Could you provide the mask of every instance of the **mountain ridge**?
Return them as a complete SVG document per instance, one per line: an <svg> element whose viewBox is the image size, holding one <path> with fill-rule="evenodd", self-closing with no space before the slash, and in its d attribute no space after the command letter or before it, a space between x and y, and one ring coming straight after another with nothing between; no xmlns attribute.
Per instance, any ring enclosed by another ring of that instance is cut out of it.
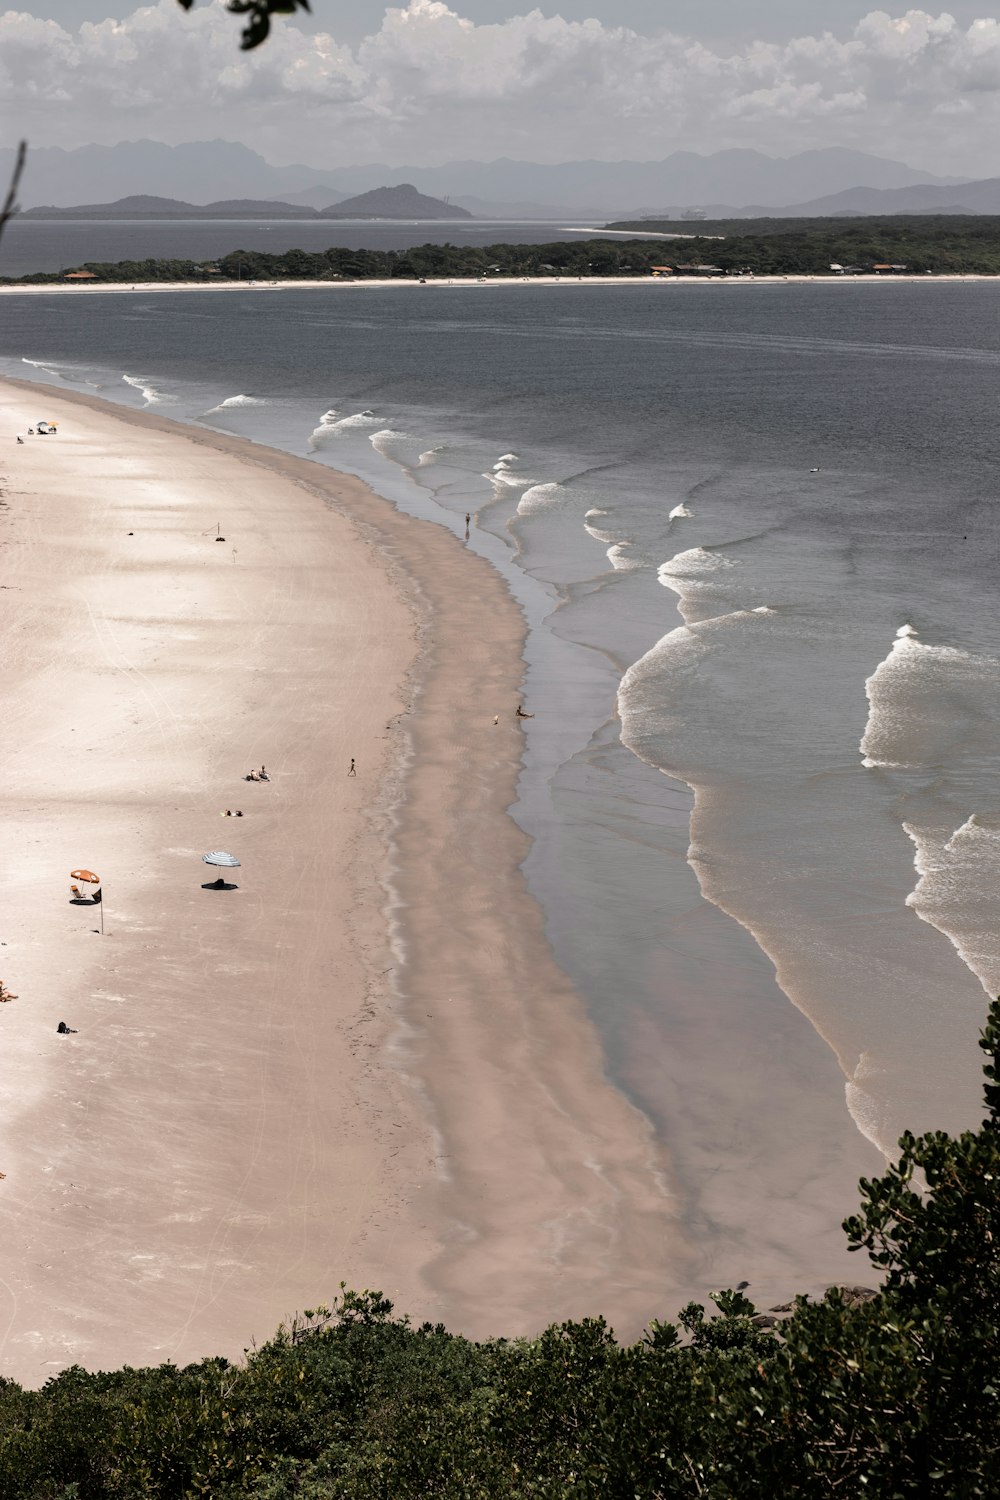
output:
<svg viewBox="0 0 1000 1500"><path fill-rule="evenodd" d="M721 203L751 203L769 208L862 187L888 190L921 185L944 187L967 179L940 177L874 154L833 147L776 158L754 150L738 149L706 154L680 150L659 161L582 161L548 164L501 157L491 162L457 160L430 167L387 166L384 162L325 168L303 164L273 165L244 143L221 140L184 143L176 146L142 139L110 146L46 147L31 149L20 193L25 208L101 202L139 194L170 197L200 206L227 199L286 200L285 194L308 195L316 188L329 193L328 207L344 196L365 193L374 182L406 182L425 195L455 202L470 196L481 213L487 204L536 206L539 213L610 216ZM0 148L0 173L9 175L14 151ZM301 206L320 206L307 199Z"/></svg>

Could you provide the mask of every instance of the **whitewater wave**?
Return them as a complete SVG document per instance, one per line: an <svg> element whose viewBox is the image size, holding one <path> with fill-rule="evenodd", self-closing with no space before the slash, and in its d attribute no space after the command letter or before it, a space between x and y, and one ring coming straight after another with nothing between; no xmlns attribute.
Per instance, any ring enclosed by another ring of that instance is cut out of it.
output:
<svg viewBox="0 0 1000 1500"><path fill-rule="evenodd" d="M626 550L636 544L628 542L619 542L610 547L607 552L607 557L615 571L625 571L639 569L644 566L643 560L632 555Z"/></svg>
<svg viewBox="0 0 1000 1500"><path fill-rule="evenodd" d="M879 1102L874 1091L877 1085L884 1088L886 1069L876 1066L868 1053L861 1053L853 1075L845 1084L845 1096L848 1110L860 1133L870 1141L878 1150L886 1152L886 1139L891 1139L892 1133L886 1126L886 1110Z"/></svg>
<svg viewBox="0 0 1000 1500"><path fill-rule="evenodd" d="M439 455L445 451L445 445L441 444L419 454L417 467L424 467L429 466L436 462Z"/></svg>
<svg viewBox="0 0 1000 1500"><path fill-rule="evenodd" d="M593 539L606 545L615 543L617 539L612 533L601 530L589 524L584 520L584 529ZM598 512L597 514L607 514Z"/></svg>
<svg viewBox="0 0 1000 1500"><path fill-rule="evenodd" d="M984 705L992 702L1000 679L1000 663L991 658L978 658L961 649L924 644L913 627L907 623L898 630L890 652L865 682L870 714L859 746L865 768L895 769L948 764L981 728Z"/></svg>
<svg viewBox="0 0 1000 1500"><path fill-rule="evenodd" d="M683 518L690 518L693 512L682 502L677 505L669 512L668 519L673 520Z"/></svg>
<svg viewBox="0 0 1000 1500"><path fill-rule="evenodd" d="M41 360L34 360L26 357L22 357L22 362L34 368L42 370L58 379L70 382L71 378L63 373L65 366L58 365L54 363Z"/></svg>
<svg viewBox="0 0 1000 1500"><path fill-rule="evenodd" d="M556 506L566 498L566 491L563 485L555 482L531 484L520 498L516 513L521 516L536 514Z"/></svg>
<svg viewBox="0 0 1000 1500"><path fill-rule="evenodd" d="M258 407L270 404L267 400L244 394L238 394L227 398L203 414L206 417L229 410L247 407Z"/></svg>
<svg viewBox="0 0 1000 1500"><path fill-rule="evenodd" d="M919 827L907 822L902 827L914 845L914 865L919 878L906 903L919 917L947 937L967 967L976 975L988 996L1000 992L1000 832L996 818L972 813L959 828L949 834L947 828Z"/></svg>
<svg viewBox="0 0 1000 1500"><path fill-rule="evenodd" d="M310 449L314 449L359 431L381 427L381 421L372 410L366 410L341 418L335 409L330 409L322 415L319 426L314 429L310 437L309 444Z"/></svg>
<svg viewBox="0 0 1000 1500"><path fill-rule="evenodd" d="M373 448L384 456L402 464L406 466L407 458L396 450L400 444L413 442L411 435L403 431L385 428L371 434L369 440Z"/></svg>
<svg viewBox="0 0 1000 1500"><path fill-rule="evenodd" d="M158 390L146 377L130 375L126 373L122 375L122 381L141 393L145 405L166 404L173 402L175 398Z"/></svg>

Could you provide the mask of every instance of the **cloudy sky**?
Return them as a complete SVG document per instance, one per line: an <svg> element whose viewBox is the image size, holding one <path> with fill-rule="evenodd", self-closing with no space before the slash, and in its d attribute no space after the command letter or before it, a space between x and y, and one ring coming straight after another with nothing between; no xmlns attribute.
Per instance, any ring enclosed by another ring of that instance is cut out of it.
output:
<svg viewBox="0 0 1000 1500"><path fill-rule="evenodd" d="M174 0L27 0L23 9L0 10L0 86L4 144L25 134L35 146L150 138L173 142L212 138L242 139L274 162L432 164L458 157L490 159L503 155L548 162L587 157L655 159L675 150L752 146L778 156L815 146L853 146L941 173L1000 176L1000 20L981 5L957 3L947 11L881 10L850 0L544 0L535 8L509 0L412 0L390 7L376 0L313 0L313 20L277 22L268 44L250 56L237 51L238 19L226 14L222 0L202 0L186 15Z"/></svg>

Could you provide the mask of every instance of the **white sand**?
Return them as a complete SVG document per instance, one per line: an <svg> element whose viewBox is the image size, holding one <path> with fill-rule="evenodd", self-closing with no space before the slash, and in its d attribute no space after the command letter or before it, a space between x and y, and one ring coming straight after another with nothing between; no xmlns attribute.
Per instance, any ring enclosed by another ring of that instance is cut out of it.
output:
<svg viewBox="0 0 1000 1500"><path fill-rule="evenodd" d="M528 1332L567 1314L602 1311L632 1331L656 1313L684 1257L662 1159L643 1120L603 1078L601 1053L579 1000L553 963L518 867L526 843L508 818L523 739L510 711L518 699L522 623L497 575L446 532L397 514L358 482L234 439L189 433L157 417L117 412L94 400L8 382L0 390L0 429L6 436L0 542L4 725L0 779L0 976L20 998L0 1008L1 1171L0 1371L32 1386L73 1361L97 1368L237 1353L292 1312L333 1296L339 1283L380 1287L405 1310L472 1332ZM104 937L96 908L69 904L69 870L82 863L104 877ZM231 890L209 890L201 852L222 847L242 859ZM59 436L12 441L41 415L60 420ZM248 785L241 774L264 761L272 781Z"/></svg>
<svg viewBox="0 0 1000 1500"><path fill-rule="evenodd" d="M403 278L350 281L268 280L126 283L62 283L0 286L0 295L79 295L172 292L241 292L278 293L286 291L362 292L366 289L406 288L451 289L601 286L705 286L743 287L756 285L803 284L835 287L900 284L959 284L998 280L997 275L971 274L810 275L670 276L579 277L568 274L564 276L520 278L497 277L414 280Z"/></svg>

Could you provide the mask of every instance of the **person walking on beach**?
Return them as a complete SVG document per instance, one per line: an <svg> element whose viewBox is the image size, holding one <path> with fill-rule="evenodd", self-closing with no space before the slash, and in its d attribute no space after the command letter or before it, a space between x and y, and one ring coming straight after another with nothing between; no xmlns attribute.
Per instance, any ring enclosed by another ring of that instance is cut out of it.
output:
<svg viewBox="0 0 1000 1500"><path fill-rule="evenodd" d="M355 758L352 757L350 761L350 765L348 773L347 772L348 776L356 776Z"/></svg>

